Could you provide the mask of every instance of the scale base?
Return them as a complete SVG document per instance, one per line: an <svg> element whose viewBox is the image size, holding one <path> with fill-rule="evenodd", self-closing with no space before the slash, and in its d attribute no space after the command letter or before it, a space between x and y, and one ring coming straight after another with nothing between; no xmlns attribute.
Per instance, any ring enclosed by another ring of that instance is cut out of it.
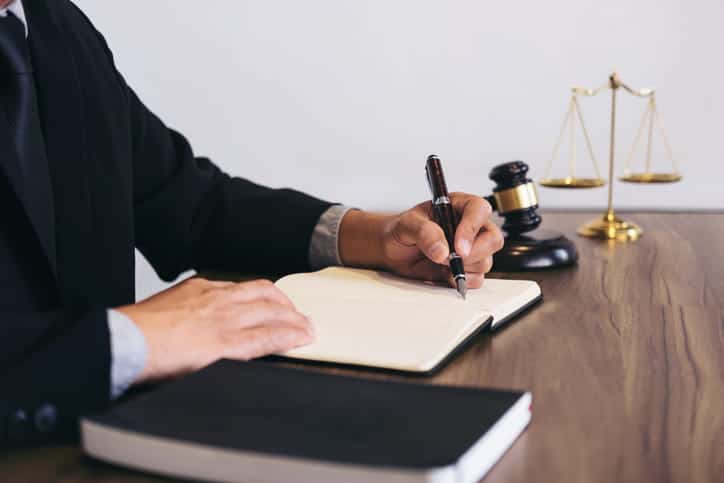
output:
<svg viewBox="0 0 724 483"><path fill-rule="evenodd" d="M578 230L579 235L592 238L607 240L613 240L625 242L637 241L643 234L643 230L637 225L631 222L624 221L613 214L613 211L605 214L600 218L595 219L581 226Z"/></svg>
<svg viewBox="0 0 724 483"><path fill-rule="evenodd" d="M503 248L494 255L493 271L501 272L526 271L565 267L575 264L578 258L578 254L575 245L560 233L555 231L543 229L538 229L527 233L514 235L506 235Z"/></svg>

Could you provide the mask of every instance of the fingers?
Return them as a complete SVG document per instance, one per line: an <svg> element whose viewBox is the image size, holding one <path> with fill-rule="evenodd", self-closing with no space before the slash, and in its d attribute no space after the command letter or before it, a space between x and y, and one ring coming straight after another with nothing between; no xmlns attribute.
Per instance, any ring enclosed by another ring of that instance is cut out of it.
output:
<svg viewBox="0 0 724 483"><path fill-rule="evenodd" d="M485 273L489 272L492 268L493 262L493 256L488 256L483 259L471 264L466 264L465 267L466 273Z"/></svg>
<svg viewBox="0 0 724 483"><path fill-rule="evenodd" d="M234 282L228 281L223 281L211 280L198 277L194 277L193 279L198 285L201 290L205 291L217 289L221 289L238 285Z"/></svg>
<svg viewBox="0 0 724 483"><path fill-rule="evenodd" d="M456 193L450 196L454 208L460 215L460 219L455 236L455 248L456 252L465 258L469 257L472 251L475 240L481 230L489 221L492 209L489 203L482 198L474 195Z"/></svg>
<svg viewBox="0 0 724 483"><path fill-rule="evenodd" d="M267 325L268 326L260 326L236 332L225 356L231 358L245 360L261 357L272 354L282 353L313 342L313 336L301 329L295 327Z"/></svg>
<svg viewBox="0 0 724 483"><path fill-rule="evenodd" d="M249 282L241 283L230 286L222 287L226 292L225 301L235 303L247 303L258 300L262 300L288 307L293 307L293 304L289 298L269 280L256 280Z"/></svg>
<svg viewBox="0 0 724 483"><path fill-rule="evenodd" d="M239 329L268 324L279 324L296 327L309 332L311 334L313 330L311 322L308 318L291 307L262 300L250 303L234 305L221 310L220 316L230 330Z"/></svg>
<svg viewBox="0 0 724 483"><path fill-rule="evenodd" d="M474 240L473 246L469 255L463 258L466 263L476 263L486 259L490 255L500 250L503 246L504 240L502 232L498 226L492 222L487 222Z"/></svg>
<svg viewBox="0 0 724 483"><path fill-rule="evenodd" d="M455 287L456 285L448 266L439 265L425 259L423 259L411 267L409 276L418 279L431 282L445 283ZM493 259L491 255L477 262L465 265L466 276L469 288L478 288L482 285L485 273L489 272L493 264Z"/></svg>
<svg viewBox="0 0 724 483"><path fill-rule="evenodd" d="M205 292L211 290L225 288L230 286L237 285L233 282L227 281L219 281L211 280L196 276L195 276L178 283L176 286L183 286L199 292Z"/></svg>
<svg viewBox="0 0 724 483"><path fill-rule="evenodd" d="M409 270L408 276L417 279L429 282L445 282L452 276L448 266L435 263L427 259L421 259L411 266Z"/></svg>
<svg viewBox="0 0 724 483"><path fill-rule="evenodd" d="M156 309L168 306L193 305L199 297L215 290L234 285L232 282L206 280L200 277L192 277L182 281L167 289L151 296L139 302L139 304L148 309Z"/></svg>
<svg viewBox="0 0 724 483"><path fill-rule="evenodd" d="M407 246L417 246L427 258L438 264L442 264L446 263L449 253L449 249L442 229L438 224L431 220L424 211L424 207L419 209L411 210L402 215L393 235L398 243Z"/></svg>
<svg viewBox="0 0 724 483"><path fill-rule="evenodd" d="M264 301L292 308L294 307L290 299L279 289L272 282L262 279L249 282L240 283L201 281L198 286L202 295L195 300L196 305L204 307L211 310L215 310L221 308L232 305L244 304L259 301Z"/></svg>
<svg viewBox="0 0 724 483"><path fill-rule="evenodd" d="M201 300L201 304L205 307L204 311L211 319L225 324L225 330L236 331L253 327L269 325L280 326L301 330L309 335L313 335L313 329L311 323L307 317L297 311L289 298L270 281L261 279L249 282L218 285L212 286L217 290L210 290Z"/></svg>
<svg viewBox="0 0 724 483"><path fill-rule="evenodd" d="M224 352L226 357L246 360L276 353L284 352L300 346L311 343L314 339L314 331L311 321L305 316L288 306L264 301L255 302L230 306L226 309L234 312L224 316L226 324L223 331Z"/></svg>
<svg viewBox="0 0 724 483"><path fill-rule="evenodd" d="M498 227L490 221L490 215L492 211L490 204L484 199L474 195L456 193L451 196L454 209L461 214L455 237L455 249L466 261L473 260L481 260L499 249L502 243L502 235ZM410 247L415 246L430 260L439 264L447 264L447 259L449 255L449 248L442 229L431 217L429 203L424 203L402 215L393 233L395 240L401 245Z"/></svg>
<svg viewBox="0 0 724 483"><path fill-rule="evenodd" d="M485 277L485 273L467 273L466 276L467 285L469 289L478 289L483 285Z"/></svg>

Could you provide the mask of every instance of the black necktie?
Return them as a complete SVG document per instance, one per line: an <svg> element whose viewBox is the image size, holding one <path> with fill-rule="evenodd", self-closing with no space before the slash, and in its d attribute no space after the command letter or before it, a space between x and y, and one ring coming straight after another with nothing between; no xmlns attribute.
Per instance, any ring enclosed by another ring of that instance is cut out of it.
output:
<svg viewBox="0 0 724 483"><path fill-rule="evenodd" d="M2 100L4 104L24 176L26 174L27 162L34 151L33 144L34 130L39 129L35 96L33 73L25 35L25 27L17 17L10 13L5 18L0 17L0 62L2 62L2 72L0 79L2 83Z"/></svg>
<svg viewBox="0 0 724 483"><path fill-rule="evenodd" d="M38 109L33 71L24 24L10 12L6 17L0 17L0 97L11 132L20 166L22 184L20 191L32 221L50 258L54 261L55 251L54 220L52 194L48 164Z"/></svg>

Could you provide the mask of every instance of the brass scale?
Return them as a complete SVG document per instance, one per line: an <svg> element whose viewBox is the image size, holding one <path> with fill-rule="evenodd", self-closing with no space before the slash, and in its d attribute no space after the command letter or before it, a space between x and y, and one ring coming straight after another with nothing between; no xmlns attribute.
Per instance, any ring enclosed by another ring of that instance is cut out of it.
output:
<svg viewBox="0 0 724 483"><path fill-rule="evenodd" d="M655 90L650 88L634 89L623 83L617 74L613 73L604 85L596 89L573 87L568 109L544 178L538 182L541 186L553 188L582 189L602 187L607 183L602 177L596 160L589 135L585 125L578 100L580 96L591 97L611 90L610 142L608 184L608 207L602 217L592 220L579 228L578 233L583 236L601 239L624 241L635 241L643 234L642 229L634 223L621 219L615 214L613 206L613 194L617 93L622 89L633 96L649 100L624 167L623 175L619 177L620 181L632 183L670 183L682 180L679 172L657 108ZM576 177L576 122L582 130L588 152L596 174L595 178ZM668 172L652 172L652 150L655 128L660 132L672 170ZM567 130L570 137L570 152L567 176L560 178L551 177L551 172ZM637 172L632 170L632 161L645 132L647 132L647 145L645 157L645 170Z"/></svg>

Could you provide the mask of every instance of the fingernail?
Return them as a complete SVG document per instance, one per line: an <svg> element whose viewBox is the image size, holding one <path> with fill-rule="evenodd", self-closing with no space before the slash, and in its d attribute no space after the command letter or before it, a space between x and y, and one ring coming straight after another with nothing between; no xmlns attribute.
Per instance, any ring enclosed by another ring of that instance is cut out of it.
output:
<svg viewBox="0 0 724 483"><path fill-rule="evenodd" d="M437 242L431 247L430 251L430 255L433 261L439 261L443 258L443 254L445 250L445 245L441 242Z"/></svg>
<svg viewBox="0 0 724 483"><path fill-rule="evenodd" d="M470 241L466 239L462 239L460 242L461 251L462 256L466 257L470 255L471 249L471 245Z"/></svg>

